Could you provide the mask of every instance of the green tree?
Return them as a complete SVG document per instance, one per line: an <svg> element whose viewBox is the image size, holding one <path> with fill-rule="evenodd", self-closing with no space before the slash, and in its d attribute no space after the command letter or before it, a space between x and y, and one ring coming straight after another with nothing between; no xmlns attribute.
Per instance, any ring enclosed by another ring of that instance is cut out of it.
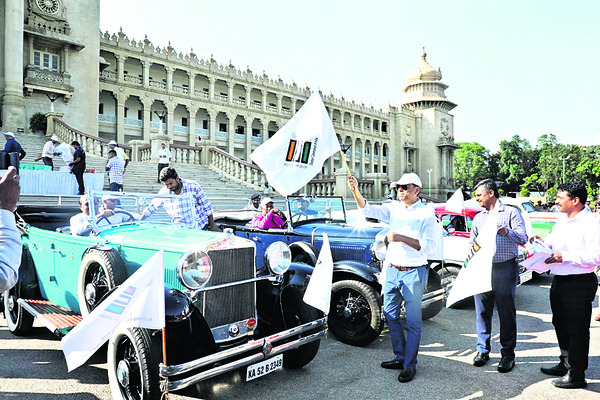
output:
<svg viewBox="0 0 600 400"><path fill-rule="evenodd" d="M588 146L581 151L579 163L574 171L581 176L581 180L586 183L590 197L597 197L600 193L600 146L596 145Z"/></svg>
<svg viewBox="0 0 600 400"><path fill-rule="evenodd" d="M525 178L536 171L538 156L538 151L532 148L531 145L527 139L523 139L518 135L514 135L509 142L504 140L500 142L501 161L500 166L500 180L503 180L506 184L505 188L509 191L520 191L520 187L523 183Z"/></svg>
<svg viewBox="0 0 600 400"><path fill-rule="evenodd" d="M489 173L487 164L488 150L481 145L475 142L471 143L467 142L459 142L460 148L455 151L454 156L454 174L456 186L461 188L465 192L472 190L473 186L481 180L487 178Z"/></svg>

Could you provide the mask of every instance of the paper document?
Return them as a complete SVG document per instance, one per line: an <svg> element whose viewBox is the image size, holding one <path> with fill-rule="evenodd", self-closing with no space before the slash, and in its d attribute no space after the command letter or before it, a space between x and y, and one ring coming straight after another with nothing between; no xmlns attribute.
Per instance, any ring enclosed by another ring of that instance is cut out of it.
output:
<svg viewBox="0 0 600 400"><path fill-rule="evenodd" d="M530 246L530 250L535 254L519 264L523 265L526 269L541 273L545 272L551 269L551 264L546 264L545 261L548 258L552 256L553 252L551 248L544 242L536 238L533 241Z"/></svg>

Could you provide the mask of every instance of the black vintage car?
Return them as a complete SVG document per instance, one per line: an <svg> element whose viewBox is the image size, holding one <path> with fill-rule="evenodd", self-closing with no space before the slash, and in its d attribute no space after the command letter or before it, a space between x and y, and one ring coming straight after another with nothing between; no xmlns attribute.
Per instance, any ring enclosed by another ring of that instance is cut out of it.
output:
<svg viewBox="0 0 600 400"><path fill-rule="evenodd" d="M67 333L159 250L164 250L165 287L166 353L167 366L161 363L162 351L161 331L138 328L118 329L108 341L107 357L109 381L114 399L161 399L161 381L171 391L181 389L231 370L246 367L246 379L251 380L281 367L300 368L309 363L317 354L321 339L327 332L326 320L321 312L303 302L302 297L313 268L304 264L291 263L291 253L285 243L274 244L265 252L267 256L257 269L254 242L226 233L209 232L183 227L180 222L186 215L171 216L163 210L140 222L139 217L146 206L157 199L163 202L191 202L181 210L193 210L191 199L181 196L118 195L118 222L96 218L104 193L90 194L92 235L76 236L69 232L69 217L79 211L60 207L20 207L17 211L24 246L17 286L3 293L3 308L9 330L16 335L28 335L35 316L59 337Z"/></svg>
<svg viewBox="0 0 600 400"><path fill-rule="evenodd" d="M334 265L333 287L330 313L328 317L329 330L341 341L348 344L359 346L366 346L378 337L384 326L382 307L380 276L383 261L376 258L374 243L376 235L385 227L371 223L362 224L356 221L349 221L342 197L333 196L322 197L288 196L286 200L287 216L288 220L285 228L264 230L251 227L250 220L255 213L251 211L234 211L218 213L214 217L222 229L230 229L236 236L252 240L257 246L257 266L263 265L264 252L273 242L282 242L287 244L291 251L293 261L314 266L323 243L323 233L328 234ZM424 320L437 315L445 304L445 291L442 287L440 276L430 267L428 282L423 299L422 314Z"/></svg>

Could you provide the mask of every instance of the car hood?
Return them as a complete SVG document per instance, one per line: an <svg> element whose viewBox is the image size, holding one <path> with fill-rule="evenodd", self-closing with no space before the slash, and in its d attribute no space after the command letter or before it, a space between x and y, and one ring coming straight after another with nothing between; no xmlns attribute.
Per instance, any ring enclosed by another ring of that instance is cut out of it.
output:
<svg viewBox="0 0 600 400"><path fill-rule="evenodd" d="M185 252L192 248L211 243L227 237L227 234L207 231L184 228L177 226L162 224L143 224L137 224L120 226L105 230L100 233L100 237L106 240L110 243L124 246L151 249L164 249L168 247L169 251L179 252L177 251Z"/></svg>
<svg viewBox="0 0 600 400"><path fill-rule="evenodd" d="M369 240L371 243L375 238L376 234L381 231L384 227L362 226L350 225L343 223L309 223L297 227L293 230L297 233L304 235L312 235L314 231L314 234L321 237L324 232L330 237L340 237Z"/></svg>

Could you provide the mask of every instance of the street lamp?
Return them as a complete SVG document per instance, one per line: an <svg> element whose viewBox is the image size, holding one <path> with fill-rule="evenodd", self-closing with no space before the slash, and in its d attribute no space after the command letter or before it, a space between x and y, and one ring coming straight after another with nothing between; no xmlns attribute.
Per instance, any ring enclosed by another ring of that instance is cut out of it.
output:
<svg viewBox="0 0 600 400"><path fill-rule="evenodd" d="M351 148L352 144L350 143L345 143L340 145L341 149L341 150L344 154Z"/></svg>
<svg viewBox="0 0 600 400"><path fill-rule="evenodd" d="M164 120L166 116L167 112L164 110L160 110L162 111L154 111L155 115L156 114L160 121L159 124L159 130L158 134L161 135L165 134L164 133L163 130L163 126Z"/></svg>
<svg viewBox="0 0 600 400"><path fill-rule="evenodd" d="M54 101L55 101L59 98L59 94L55 93L46 93L46 95L49 99L51 102L50 112L54 112Z"/></svg>
<svg viewBox="0 0 600 400"><path fill-rule="evenodd" d="M433 169L427 169L429 184L428 183L429 191L429 195L431 198L432 193L431 192L431 174L433 171Z"/></svg>
<svg viewBox="0 0 600 400"><path fill-rule="evenodd" d="M565 183L565 162L570 159L570 155L566 156L568 157L559 157L559 160L562 160L562 183Z"/></svg>

